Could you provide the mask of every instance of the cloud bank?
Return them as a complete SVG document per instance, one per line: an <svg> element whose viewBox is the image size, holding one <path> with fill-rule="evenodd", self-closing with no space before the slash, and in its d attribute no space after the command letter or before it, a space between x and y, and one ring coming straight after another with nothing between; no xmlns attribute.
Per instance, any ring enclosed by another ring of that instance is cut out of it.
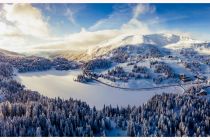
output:
<svg viewBox="0 0 210 140"><path fill-rule="evenodd" d="M1 4L0 15L0 47L5 49L14 50L18 48L25 48L22 46L25 46L30 43L27 42L33 42L34 39L41 39L45 38L45 39L50 37L50 31L48 23L45 20L40 10L34 7L30 4L3 4L2 6Z"/></svg>
<svg viewBox="0 0 210 140"><path fill-rule="evenodd" d="M36 37L48 37L50 34L48 26L48 24L44 19L41 12L36 8L35 8L29 4L4 4L2 9L1 14L2 19L0 23L6 25L4 26L10 27L11 30L7 31L4 30L8 29L3 30L1 26L1 29L4 31L0 34L10 34L10 32L13 36L14 34L21 35L28 35Z"/></svg>
<svg viewBox="0 0 210 140"><path fill-rule="evenodd" d="M131 4L120 6L115 6L113 12L105 18L101 19L97 21L91 26L87 28L81 28L81 31L77 33L73 33L62 36L57 36L51 32L53 28L48 19L40 9L30 4L4 4L0 6L0 48L3 48L14 51L43 50L51 51L60 50L85 50L91 47L96 45L103 41L108 40L120 35L141 34L148 34L157 32L150 28L150 24L151 25L159 26L157 24L162 21L155 15L156 11L154 6L147 4ZM75 11L73 11L67 7L68 8L63 10L66 11L63 13L69 21L69 28L73 28L72 25L77 25L77 22L75 18ZM154 19L146 20L143 18L146 15L153 15ZM53 9L48 5L46 5L46 9L49 13ZM160 29L165 32L166 30Z"/></svg>
<svg viewBox="0 0 210 140"><path fill-rule="evenodd" d="M147 5L137 4L133 9L131 18L129 19L127 23L123 24L118 28L120 29L110 29L100 30L100 27L104 25L105 24L112 24L112 19L115 18L121 18L120 16L116 16L116 15L120 15L124 12L120 11L119 12L121 13L117 13L117 9L113 14L109 15L107 19L102 19L98 21L92 26L88 29L86 29L82 28L80 32L78 33L71 34L62 38L58 39L58 41L56 42L38 45L35 48L46 50L47 48L47 51L52 50L64 50L68 49L71 50L81 50L81 49L85 50L101 42L115 37L120 35L127 34L127 35L134 34L147 34L151 33L151 32L147 24L140 20L139 17L143 14L144 14L148 12L154 12L154 8Z"/></svg>

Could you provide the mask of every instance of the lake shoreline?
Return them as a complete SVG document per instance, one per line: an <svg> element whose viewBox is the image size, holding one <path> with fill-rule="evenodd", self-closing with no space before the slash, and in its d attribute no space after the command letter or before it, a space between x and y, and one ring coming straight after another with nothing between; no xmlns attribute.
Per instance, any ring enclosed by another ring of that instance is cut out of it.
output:
<svg viewBox="0 0 210 140"><path fill-rule="evenodd" d="M105 105L120 106L125 107L129 105L133 106L133 105L137 106L141 105L157 94L162 94L164 91L169 93L171 92L178 93L183 93L179 89L173 90L178 87L171 88L173 87L164 90L160 90L140 91L131 91L109 87L105 85L95 82L87 84L76 82L75 83L74 78L83 71L79 70L61 71L54 70L50 70L46 71L37 72L23 73L16 73L15 79L21 83L26 86L26 88L31 90L36 91L45 96L53 98L58 97L65 99L73 98L74 99L84 101L92 107L94 106L98 109L103 109L101 108Z"/></svg>

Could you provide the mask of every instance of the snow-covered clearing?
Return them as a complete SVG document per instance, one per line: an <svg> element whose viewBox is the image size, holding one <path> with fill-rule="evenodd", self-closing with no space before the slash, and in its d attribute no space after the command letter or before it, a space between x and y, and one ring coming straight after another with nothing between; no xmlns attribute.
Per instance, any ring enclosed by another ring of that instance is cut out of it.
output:
<svg viewBox="0 0 210 140"><path fill-rule="evenodd" d="M65 99L72 98L81 100L87 102L91 106L95 106L99 109L103 107L104 104L114 106L141 105L150 99L154 94L160 94L164 92L171 93L179 93L179 94L183 93L183 89L180 87L174 86L176 87L169 87L161 89L148 90L142 91L133 91L114 88L98 83L94 82L89 84L85 84L74 81L74 78L82 71L63 71L49 70L51 71L39 72L34 72L22 74L18 74L16 78L18 80L28 88L32 90L37 91L46 96L54 98L58 96Z"/></svg>

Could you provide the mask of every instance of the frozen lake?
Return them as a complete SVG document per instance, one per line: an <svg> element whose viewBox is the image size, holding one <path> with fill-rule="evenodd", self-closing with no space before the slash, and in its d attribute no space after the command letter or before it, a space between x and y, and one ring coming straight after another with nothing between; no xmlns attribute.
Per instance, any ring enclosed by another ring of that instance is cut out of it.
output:
<svg viewBox="0 0 210 140"><path fill-rule="evenodd" d="M26 86L26 88L36 91L46 96L54 98L59 96L64 99L72 98L81 100L87 102L91 107L96 106L96 108L101 109L105 103L105 105L119 106L136 105L136 106L141 105L150 99L153 95L157 94L161 94L163 92L178 93L182 93L184 90L179 87L170 87L162 89L158 89L143 91L131 91L113 88L96 82L85 84L77 82L73 80L81 71L64 71L48 70L50 71L38 72L32 72L21 74L17 74L16 79Z"/></svg>

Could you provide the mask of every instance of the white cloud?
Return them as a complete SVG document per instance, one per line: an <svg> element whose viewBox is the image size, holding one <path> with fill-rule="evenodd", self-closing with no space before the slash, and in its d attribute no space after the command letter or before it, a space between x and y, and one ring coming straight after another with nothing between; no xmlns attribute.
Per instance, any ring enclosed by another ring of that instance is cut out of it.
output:
<svg viewBox="0 0 210 140"><path fill-rule="evenodd" d="M68 19L70 22L71 23L74 25L78 25L77 24L74 17L75 12L71 9L69 8L67 8L65 14L64 14Z"/></svg>
<svg viewBox="0 0 210 140"><path fill-rule="evenodd" d="M17 34L27 35L37 37L49 37L50 33L48 26L48 24L44 19L44 18L39 10L39 9L36 8L29 4L4 4L2 10L3 15L1 16L4 16L4 21L1 21L1 24L7 24L6 27L13 26L11 27L16 30L13 31L19 32ZM9 25L7 22L11 23L13 23ZM5 32L7 32L6 30Z"/></svg>
<svg viewBox="0 0 210 140"><path fill-rule="evenodd" d="M132 19L127 23L122 25L121 29L123 32L140 34L147 34L151 32L146 23L144 23L134 18Z"/></svg>
<svg viewBox="0 0 210 140"><path fill-rule="evenodd" d="M155 7L151 6L148 4L138 4L134 6L129 6L132 7L132 11L126 10L120 10L117 8L115 8L115 11L111 14L107 17L109 18L102 19L98 21L92 26L89 29L89 30L94 31L100 29L109 29L109 27L114 27L112 26L118 25L120 30L123 30L123 32L135 32L147 33L151 32L149 30L148 23L145 22L140 19L140 16L147 13L154 13L155 11ZM129 12L133 12L131 14L130 19L128 19L127 23L123 23L123 21L125 22L123 18L124 17L126 16L129 17Z"/></svg>
<svg viewBox="0 0 210 140"><path fill-rule="evenodd" d="M150 30L148 24L146 21L142 21L140 17L142 17L140 16L147 13L151 13L155 12L155 8L147 4L137 4L133 9L133 15L131 19L126 23L121 26L121 30L126 33L137 34L147 34L152 32Z"/></svg>
<svg viewBox="0 0 210 140"><path fill-rule="evenodd" d="M89 28L90 31L94 31L98 30L107 29L119 28L122 24L123 23L128 21L132 13L130 13L131 11L130 12L130 7L127 5L123 5L125 6L116 6L115 5L114 10L111 14L104 18L99 20L93 25L90 27Z"/></svg>
<svg viewBox="0 0 210 140"><path fill-rule="evenodd" d="M91 30L93 30L91 31L97 30L101 28L101 26L105 25L111 18L109 15L109 18L105 19L102 19L98 21L92 26L88 29Z"/></svg>
<svg viewBox="0 0 210 140"><path fill-rule="evenodd" d="M155 7L153 6L148 5L150 4L137 4L135 8L133 10L133 18L137 19L141 14L147 13L151 13L155 12Z"/></svg>
<svg viewBox="0 0 210 140"><path fill-rule="evenodd" d="M30 4L3 4L0 10L0 39L1 37L0 47L5 49L12 50L23 49L27 46L33 42L34 44L34 40L45 40L51 38L50 31L47 21L43 16L40 10L39 9L34 7Z"/></svg>
<svg viewBox="0 0 210 140"><path fill-rule="evenodd" d="M21 36L19 29L13 26L7 24L3 22L0 22L0 36L11 36L9 37L16 36Z"/></svg>
<svg viewBox="0 0 210 140"><path fill-rule="evenodd" d="M120 13L115 13L110 15L108 19L104 19L100 20L90 28L89 27L89 31L86 31L83 27L79 33L70 34L64 38L61 38L56 41L51 43L43 44L37 46L34 48L51 50L58 50L56 49L63 50L69 50L67 49L74 50L85 50L89 48L90 47L94 46L103 41L108 40L117 36L125 34L129 35L130 34L147 34L151 32L148 27L147 24L142 21L141 21L137 18L146 12L154 12L154 9L149 7L149 5L140 5L136 5L136 6L133 11L131 18L127 23L123 24L117 29L103 29L94 31L90 31L90 29L94 29L98 28L103 25L103 24L108 22L112 22L113 17L117 17L115 15ZM153 11L149 10L152 9Z"/></svg>
<svg viewBox="0 0 210 140"><path fill-rule="evenodd" d="M77 33L71 34L63 38L58 38L53 41L50 43L42 44L34 46L34 48L40 49L43 50L69 50L85 50L89 47L93 46L105 40L110 39L122 33L118 30L107 30L93 31L95 32L86 31L83 27L79 33Z"/></svg>

